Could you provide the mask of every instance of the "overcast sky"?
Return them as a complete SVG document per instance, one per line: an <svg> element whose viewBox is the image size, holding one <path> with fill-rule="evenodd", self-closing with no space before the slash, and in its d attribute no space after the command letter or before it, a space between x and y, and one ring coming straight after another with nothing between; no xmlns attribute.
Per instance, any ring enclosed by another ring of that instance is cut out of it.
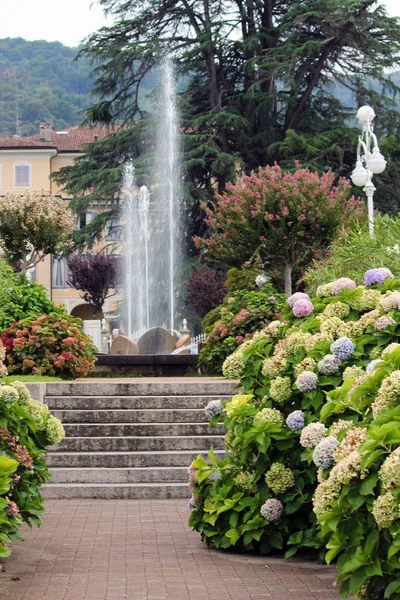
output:
<svg viewBox="0 0 400 600"><path fill-rule="evenodd" d="M0 33L0 38L11 37L21 37L28 40L44 39L50 41L59 41L68 46L76 46L85 37L107 23L98 4L91 0L3 0L1 8ZM400 16L400 0L386 0L384 3L392 15Z"/></svg>

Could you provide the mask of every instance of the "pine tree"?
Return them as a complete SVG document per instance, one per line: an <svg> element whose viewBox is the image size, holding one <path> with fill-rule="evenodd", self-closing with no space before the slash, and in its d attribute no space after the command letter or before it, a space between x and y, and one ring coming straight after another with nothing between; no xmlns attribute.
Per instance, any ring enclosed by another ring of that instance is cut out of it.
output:
<svg viewBox="0 0 400 600"><path fill-rule="evenodd" d="M139 3L128 0L99 0L104 9L114 17L115 23L90 36L81 54L91 60L94 69L96 102L86 114L90 122L122 125L129 128L111 136L69 170L62 170L58 179L79 198L78 203L89 202L93 195L109 197L118 190L121 163L128 155L136 157L143 153L143 130L152 120L142 110L140 99L141 84L149 77L157 77L157 66L165 52L174 57L182 85L180 91L181 117L184 136L185 171L190 208L199 224L199 200L213 197L213 183L221 189L242 170L249 172L254 168L279 161L281 165L292 169L294 159L300 159L303 165L324 171L329 167L345 176L354 165L358 130L350 120L356 105L372 102L379 116L378 129L381 136L397 135L400 123L392 96L399 90L386 72L393 66L400 49L400 30L397 19L388 16L384 8L374 0L220 0L149 0ZM400 200L393 178L397 173L397 168L382 179L390 197L381 199L392 205Z"/></svg>

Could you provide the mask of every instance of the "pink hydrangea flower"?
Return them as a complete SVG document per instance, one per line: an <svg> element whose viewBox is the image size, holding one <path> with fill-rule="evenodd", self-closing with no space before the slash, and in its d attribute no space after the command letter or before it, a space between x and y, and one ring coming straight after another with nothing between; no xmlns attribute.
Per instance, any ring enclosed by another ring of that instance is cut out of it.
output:
<svg viewBox="0 0 400 600"><path fill-rule="evenodd" d="M310 298L308 294L301 292L297 292L293 294L287 299L287 302L290 308L293 308L294 304L298 301L304 299L310 300Z"/></svg>
<svg viewBox="0 0 400 600"><path fill-rule="evenodd" d="M355 281L349 278L344 277L336 280L331 283L331 290L333 295L339 295L343 289L354 289L357 287Z"/></svg>
<svg viewBox="0 0 400 600"><path fill-rule="evenodd" d="M297 301L293 306L293 312L296 317L300 318L309 316L314 311L314 307L312 303L309 299L304 298Z"/></svg>

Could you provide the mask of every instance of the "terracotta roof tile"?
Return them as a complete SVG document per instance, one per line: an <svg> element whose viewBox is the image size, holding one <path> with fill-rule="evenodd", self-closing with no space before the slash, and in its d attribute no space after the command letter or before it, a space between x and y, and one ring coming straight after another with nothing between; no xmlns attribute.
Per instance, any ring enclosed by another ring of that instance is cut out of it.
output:
<svg viewBox="0 0 400 600"><path fill-rule="evenodd" d="M0 150L5 149L43 148L55 148L60 152L80 152L85 144L95 141L95 135L99 139L103 138L112 132L118 129L118 127L112 127L100 126L88 127L76 126L60 131L52 131L52 142L47 142L41 140L39 134L26 137L16 137L12 136L0 137Z"/></svg>

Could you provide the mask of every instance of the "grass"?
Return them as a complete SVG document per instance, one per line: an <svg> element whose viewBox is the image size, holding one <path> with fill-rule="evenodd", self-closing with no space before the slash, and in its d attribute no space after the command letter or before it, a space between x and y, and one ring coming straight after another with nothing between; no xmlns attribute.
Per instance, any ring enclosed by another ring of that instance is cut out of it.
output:
<svg viewBox="0 0 400 600"><path fill-rule="evenodd" d="M59 382L64 380L59 377L53 376L26 375L11 375L6 377L6 380L12 382L12 381L31 382L37 382L41 383L50 382Z"/></svg>

